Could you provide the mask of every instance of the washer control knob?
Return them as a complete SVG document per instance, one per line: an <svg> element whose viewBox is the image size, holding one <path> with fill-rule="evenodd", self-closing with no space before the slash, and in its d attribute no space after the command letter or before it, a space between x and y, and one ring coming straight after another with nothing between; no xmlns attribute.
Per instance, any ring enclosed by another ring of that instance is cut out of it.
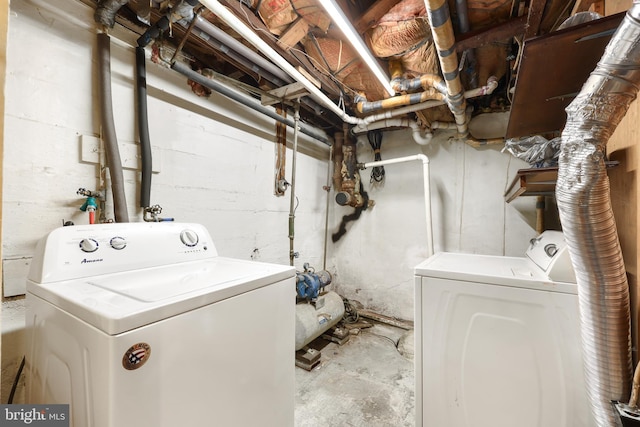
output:
<svg viewBox="0 0 640 427"><path fill-rule="evenodd" d="M80 249L84 252L90 253L95 252L98 248L98 243L96 240L89 238L85 238L80 241L79 245Z"/></svg>
<svg viewBox="0 0 640 427"><path fill-rule="evenodd" d="M126 240L122 237L116 236L117 237L113 237L110 241L110 244L112 248L117 250L121 250L125 248L127 244Z"/></svg>
<svg viewBox="0 0 640 427"><path fill-rule="evenodd" d="M188 229L184 230L180 233L180 238L183 244L189 247L193 247L197 245L199 241L199 237L198 237L197 233L192 230Z"/></svg>
<svg viewBox="0 0 640 427"><path fill-rule="evenodd" d="M551 258L555 256L558 251L557 245L552 243L551 244L547 244L544 249L545 253Z"/></svg>

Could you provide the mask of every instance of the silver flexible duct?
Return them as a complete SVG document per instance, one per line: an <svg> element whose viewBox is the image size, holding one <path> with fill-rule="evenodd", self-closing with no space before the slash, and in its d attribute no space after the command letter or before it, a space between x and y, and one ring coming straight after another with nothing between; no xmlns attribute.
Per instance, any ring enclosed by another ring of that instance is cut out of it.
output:
<svg viewBox="0 0 640 427"><path fill-rule="evenodd" d="M562 137L556 195L562 226L577 276L586 387L593 414L599 427L617 426L611 400L627 401L631 382L630 313L629 292L624 264L611 204L608 179L604 163L606 143L636 96L640 82L640 0L636 0L607 47L599 63L576 98L566 109L568 117Z"/></svg>

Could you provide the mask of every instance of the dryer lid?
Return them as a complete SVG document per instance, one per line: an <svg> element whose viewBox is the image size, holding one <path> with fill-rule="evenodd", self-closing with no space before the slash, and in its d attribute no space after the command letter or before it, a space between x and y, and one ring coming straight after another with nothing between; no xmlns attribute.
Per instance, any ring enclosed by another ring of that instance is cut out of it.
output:
<svg viewBox="0 0 640 427"><path fill-rule="evenodd" d="M550 280L546 274L528 258L522 257L508 257L487 255L456 253L443 253L436 254L420 264L415 269L416 276L439 278L478 283L482 283L567 293L577 294L577 285L570 283L554 282Z"/></svg>

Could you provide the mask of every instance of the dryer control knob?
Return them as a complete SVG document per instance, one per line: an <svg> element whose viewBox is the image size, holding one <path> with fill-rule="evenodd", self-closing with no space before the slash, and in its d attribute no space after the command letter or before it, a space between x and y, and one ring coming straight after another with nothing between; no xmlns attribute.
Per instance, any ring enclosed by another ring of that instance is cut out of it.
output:
<svg viewBox="0 0 640 427"><path fill-rule="evenodd" d="M186 229L181 232L180 237L182 243L189 247L193 247L196 246L199 241L199 237L198 237L197 233L192 230Z"/></svg>
<svg viewBox="0 0 640 427"><path fill-rule="evenodd" d="M117 237L113 237L110 241L110 244L113 249L120 250L124 249L126 247L127 243L125 239L121 237L115 236Z"/></svg>
<svg viewBox="0 0 640 427"><path fill-rule="evenodd" d="M79 246L82 251L85 252L89 253L94 252L98 249L98 243L96 240L89 238L85 238L80 241Z"/></svg>

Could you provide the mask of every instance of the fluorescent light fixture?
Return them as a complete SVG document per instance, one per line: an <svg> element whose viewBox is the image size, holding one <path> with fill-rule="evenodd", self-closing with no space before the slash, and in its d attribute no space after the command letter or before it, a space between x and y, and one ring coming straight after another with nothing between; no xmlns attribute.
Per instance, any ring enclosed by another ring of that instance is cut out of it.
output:
<svg viewBox="0 0 640 427"><path fill-rule="evenodd" d="M395 92L391 86L388 77L382 69L379 64L354 28L349 21L342 10L334 0L320 0L318 3L322 5L333 21L338 27L353 47L390 95L394 96Z"/></svg>

